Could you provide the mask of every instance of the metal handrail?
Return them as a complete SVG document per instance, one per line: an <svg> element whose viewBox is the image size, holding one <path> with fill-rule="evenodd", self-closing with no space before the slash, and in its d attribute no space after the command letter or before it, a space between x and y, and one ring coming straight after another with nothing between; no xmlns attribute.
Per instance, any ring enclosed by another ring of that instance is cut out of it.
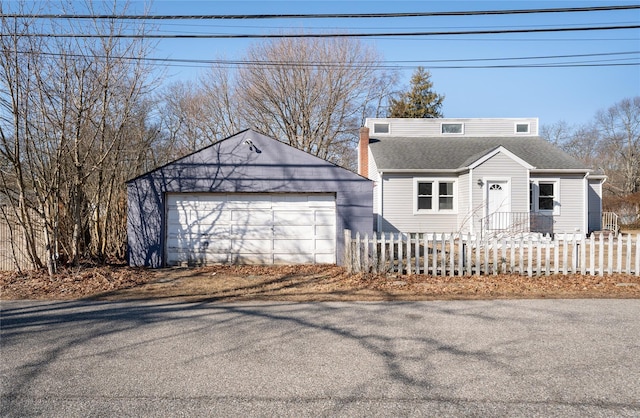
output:
<svg viewBox="0 0 640 418"><path fill-rule="evenodd" d="M619 216L613 212L603 212L602 217L602 230L612 231L616 236L619 232L619 228L618 221Z"/></svg>
<svg viewBox="0 0 640 418"><path fill-rule="evenodd" d="M515 234L534 232L553 235L553 215L543 214L532 212L495 212L482 218L481 222L482 228L482 232Z"/></svg>

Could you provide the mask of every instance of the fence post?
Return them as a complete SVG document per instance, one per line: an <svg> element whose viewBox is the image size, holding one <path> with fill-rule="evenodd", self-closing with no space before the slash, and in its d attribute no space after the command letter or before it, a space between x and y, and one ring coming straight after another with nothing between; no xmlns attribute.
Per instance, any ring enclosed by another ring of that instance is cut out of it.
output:
<svg viewBox="0 0 640 418"><path fill-rule="evenodd" d="M620 273L622 273L622 262L623 236L622 234L618 234L616 238L617 240L617 263L615 272Z"/></svg>
<svg viewBox="0 0 640 418"><path fill-rule="evenodd" d="M449 276L452 277L455 275L455 245L454 238L453 234L449 234L449 247L450 255L449 259L450 269Z"/></svg>
<svg viewBox="0 0 640 418"><path fill-rule="evenodd" d="M608 255L607 272L608 274L612 274L613 270L613 248L614 250L613 241L613 234L609 234L608 245Z"/></svg>
<svg viewBox="0 0 640 418"><path fill-rule="evenodd" d="M402 275L404 273L403 262L403 238L404 234L402 233L398 233L398 274Z"/></svg>
<svg viewBox="0 0 640 418"><path fill-rule="evenodd" d="M406 261L407 275L411 275L412 274L411 255L411 233L407 233L406 236L407 239L406 244Z"/></svg>
<svg viewBox="0 0 640 418"><path fill-rule="evenodd" d="M635 268L635 275L640 276L640 233L636 235L636 241L635 248L636 246L635 261L636 259Z"/></svg>
<svg viewBox="0 0 640 418"><path fill-rule="evenodd" d="M536 276L541 276L542 274L542 259L541 261L542 255L542 243L539 239L537 242L536 240Z"/></svg>
<svg viewBox="0 0 640 418"><path fill-rule="evenodd" d="M416 274L420 274L420 241L419 236L420 238L420 233L416 233L415 238L414 248L415 254L415 270Z"/></svg>
<svg viewBox="0 0 640 418"><path fill-rule="evenodd" d="M345 258L344 262L348 273L352 273L353 269L353 263L352 254L353 256L352 247L353 245L351 237L351 230L345 228L344 233L344 258Z"/></svg>
<svg viewBox="0 0 640 418"><path fill-rule="evenodd" d="M627 253L626 262L626 269L625 269L627 274L631 274L631 263L632 243L631 234L627 234L627 250L626 255Z"/></svg>
<svg viewBox="0 0 640 418"><path fill-rule="evenodd" d="M386 241L385 243L386 234L385 232L381 232L381 241L380 262L379 271L382 272L387 272L386 265Z"/></svg>
<svg viewBox="0 0 640 418"><path fill-rule="evenodd" d="M355 255L354 259L355 263L355 272L359 272L362 270L361 257L361 246L360 233L356 231L355 244Z"/></svg>
<svg viewBox="0 0 640 418"><path fill-rule="evenodd" d="M558 233L554 239L554 266L553 273L559 274L560 273L559 260L559 256L560 238L559 240L560 235Z"/></svg>
<svg viewBox="0 0 640 418"><path fill-rule="evenodd" d="M481 245L483 241L484 238L483 238L477 234L474 240L475 242L475 260L476 272L476 276L480 276L481 274L481 268L482 264L481 259ZM471 267L469 267L470 272L471 271Z"/></svg>
<svg viewBox="0 0 640 418"><path fill-rule="evenodd" d="M587 243L586 240L586 236L582 235L584 236L581 236L581 252L580 257L581 255L580 268L580 273L582 274L586 274L586 259L587 261L586 254L586 247Z"/></svg>
<svg viewBox="0 0 640 418"><path fill-rule="evenodd" d="M433 250L431 250L432 254L431 261L431 267L433 270L432 274L435 276L439 275L438 274L438 236L437 238L435 231L433 234Z"/></svg>
<svg viewBox="0 0 640 418"><path fill-rule="evenodd" d="M363 240L363 246L362 244L363 250L362 271L366 273L369 272L369 238L368 233L365 233Z"/></svg>
<svg viewBox="0 0 640 418"><path fill-rule="evenodd" d="M545 239L545 274L548 276L550 273L550 264L551 260L550 256L551 242L551 237L547 234L548 239Z"/></svg>
<svg viewBox="0 0 640 418"><path fill-rule="evenodd" d="M595 236L593 232L592 232L589 238L589 258L590 260L589 265L590 275L593 275L592 276L596 274L595 269Z"/></svg>
<svg viewBox="0 0 640 418"><path fill-rule="evenodd" d="M372 239L372 270L374 274L378 274L379 259L378 258L378 241L377 232L373 232Z"/></svg>

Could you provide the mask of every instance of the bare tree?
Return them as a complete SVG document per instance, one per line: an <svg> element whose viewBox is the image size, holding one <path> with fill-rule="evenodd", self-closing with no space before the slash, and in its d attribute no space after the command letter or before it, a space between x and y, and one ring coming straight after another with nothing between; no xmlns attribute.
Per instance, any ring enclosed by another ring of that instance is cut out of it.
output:
<svg viewBox="0 0 640 418"><path fill-rule="evenodd" d="M619 193L625 195L640 192L640 96L635 97L623 99L608 109L597 114L596 118L601 137L601 148L604 155L608 155L615 163L615 167L609 174L613 176L619 176Z"/></svg>
<svg viewBox="0 0 640 418"><path fill-rule="evenodd" d="M363 110L376 95L380 75L374 64L380 60L374 50L357 41L348 39L288 38L256 44L248 50L246 60L253 64L239 69L237 93L245 119L265 133L312 154L345 166L345 158L354 147Z"/></svg>
<svg viewBox="0 0 640 418"><path fill-rule="evenodd" d="M134 174L128 162L138 155L146 153L137 146L148 147L150 143L138 133L146 121L141 104L150 87L148 71L141 60L147 52L147 45L139 40L124 40L118 37L125 29L143 31L143 26L128 27L121 19L95 19L90 29L105 36L101 38L72 37L45 39L32 35L38 32L84 32L87 28L76 27L76 21L67 21L57 27L54 21L39 28L34 23L19 19L2 19L2 25L3 41L0 59L3 110L1 132L3 165L13 168L8 172L3 172L0 195L20 211L20 219L27 236L35 236L27 230L35 224L21 208L27 207L35 209L46 225L49 267L52 272L60 255L76 262L81 257L106 257L110 251L122 256L124 242L116 243L113 239L122 240L122 234L113 234L109 231L123 230L125 219L114 217L114 208L123 202L125 176ZM126 6L114 3L112 13L125 12ZM88 14L96 14L92 2L86 2ZM42 262L33 256L34 265L41 266ZM63 8L77 5L63 2ZM63 9L71 14L78 10Z"/></svg>

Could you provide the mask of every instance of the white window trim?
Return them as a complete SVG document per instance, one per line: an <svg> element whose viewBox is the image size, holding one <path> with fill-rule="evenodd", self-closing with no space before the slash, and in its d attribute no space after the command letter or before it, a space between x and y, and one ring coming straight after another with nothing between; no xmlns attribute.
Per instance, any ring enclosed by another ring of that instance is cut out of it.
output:
<svg viewBox="0 0 640 418"><path fill-rule="evenodd" d="M535 184L534 192L532 197L533 201L531 204L532 212L547 214L560 215L561 202L560 199L561 194L560 187L560 179L556 178L536 178L534 179L530 179L530 184ZM552 183L554 186L554 210L544 210L539 209L539 183Z"/></svg>
<svg viewBox="0 0 640 418"><path fill-rule="evenodd" d="M514 125L514 133L517 135L529 135L531 132L531 123L529 122L516 122ZM518 132L517 128L518 126L519 125L526 125L527 127L527 131L525 132Z"/></svg>
<svg viewBox="0 0 640 418"><path fill-rule="evenodd" d="M458 178L452 177L453 178L437 177L427 177L423 178L414 178L413 185L413 215L428 214L458 214L458 201L459 197L458 192ZM418 209L418 183L422 182L433 182L433 196L432 209ZM439 209L439 182L453 183L453 209Z"/></svg>
<svg viewBox="0 0 640 418"><path fill-rule="evenodd" d="M465 131L465 124L461 122L442 122L440 125L440 133L443 135L464 135ZM447 132L443 132L443 126L446 125L461 125L461 132L457 133Z"/></svg>

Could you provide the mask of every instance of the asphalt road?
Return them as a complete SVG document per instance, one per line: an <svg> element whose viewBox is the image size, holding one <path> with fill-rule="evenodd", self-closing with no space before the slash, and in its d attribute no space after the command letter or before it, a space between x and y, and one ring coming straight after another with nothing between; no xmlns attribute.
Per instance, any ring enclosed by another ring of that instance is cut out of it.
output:
<svg viewBox="0 0 640 418"><path fill-rule="evenodd" d="M640 416L640 300L532 300L393 303L255 303L225 304L61 302L1 302L0 416L6 417L53 416L270 416Z"/></svg>

